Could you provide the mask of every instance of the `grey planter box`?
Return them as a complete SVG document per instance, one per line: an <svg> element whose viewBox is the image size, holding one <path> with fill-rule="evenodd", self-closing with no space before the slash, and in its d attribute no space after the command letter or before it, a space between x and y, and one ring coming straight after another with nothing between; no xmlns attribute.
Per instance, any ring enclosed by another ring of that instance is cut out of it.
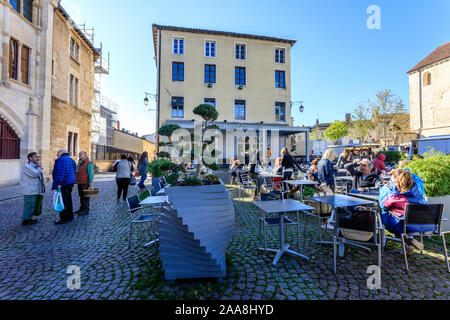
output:
<svg viewBox="0 0 450 320"><path fill-rule="evenodd" d="M166 187L165 192L173 206L173 210L164 210L160 225L159 237L160 245L160 256L165 274L165 280L196 278L226 278L226 268L225 253L234 231L235 219L234 206L224 184L217 185L192 187Z"/></svg>

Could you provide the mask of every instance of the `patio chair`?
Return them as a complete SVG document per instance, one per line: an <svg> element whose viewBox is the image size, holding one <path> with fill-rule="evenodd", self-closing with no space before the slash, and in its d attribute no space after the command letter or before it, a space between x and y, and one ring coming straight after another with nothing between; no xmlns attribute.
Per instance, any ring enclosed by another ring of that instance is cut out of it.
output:
<svg viewBox="0 0 450 320"><path fill-rule="evenodd" d="M264 247L267 251L267 240L266 227L279 227L280 223L280 217L268 218L266 217L266 213L262 210L260 210L261 214L261 218L259 219L260 225L260 239L262 242L262 234L264 237ZM260 195L260 201L272 201L277 200L281 201L283 196L282 192L276 191L271 191L273 192L263 194L262 192ZM285 231L284 229L285 235L285 239L289 238L288 237L288 226L299 226L299 215L297 211L297 222L293 221L287 217L284 217ZM299 231L297 227L298 247L300 242Z"/></svg>
<svg viewBox="0 0 450 320"><path fill-rule="evenodd" d="M255 184L253 180L248 174L244 173L238 173L239 185L239 200L242 201L242 191L253 190L254 190L258 187Z"/></svg>
<svg viewBox="0 0 450 320"><path fill-rule="evenodd" d="M333 238L333 251L334 271L335 275L337 271L337 257L338 243L343 245L347 243L360 248L370 251L370 246L377 248L377 256L378 266L381 271L382 259L381 255L382 251L382 244L383 228L381 220L376 210L370 209L363 207L357 207L353 209L338 208L335 229L335 234Z"/></svg>
<svg viewBox="0 0 450 320"><path fill-rule="evenodd" d="M312 217L316 219L317 219L317 225L318 243L323 243L322 238L322 222L330 220L332 215L332 212L322 212L321 208L326 208L327 206L316 201L309 199L305 199L304 198L303 203L310 206L314 208L315 209L305 213L304 233L306 236L307 221L307 217ZM332 244L328 242L324 242L330 244Z"/></svg>
<svg viewBox="0 0 450 320"><path fill-rule="evenodd" d="M405 236L420 236L423 245L423 236L436 237L441 237L443 244L445 260L448 272L450 272L450 268L446 243L445 236L441 229L442 225L444 208L444 204L431 204L429 205L415 204L406 204L404 217L403 232L401 235L402 246L406 269L409 273L409 268L406 250ZM412 232L411 230L417 230L416 232Z"/></svg>
<svg viewBox="0 0 450 320"><path fill-rule="evenodd" d="M283 197L289 191L286 191L285 186L282 181L283 181L282 178L262 177L260 177L261 184L261 188L260 192L261 194L263 190L266 193L277 192L281 193Z"/></svg>
<svg viewBox="0 0 450 320"><path fill-rule="evenodd" d="M128 246L131 247L131 238L133 230L135 225L147 223L150 224L150 230L154 237L153 241L146 245L146 247L152 244L157 242L157 233L155 229L155 224L161 220L161 214L144 214L133 220L132 220L130 228L129 237L129 242ZM127 199L128 212L133 214L139 211L145 209L139 204L140 202L139 197L136 195Z"/></svg>

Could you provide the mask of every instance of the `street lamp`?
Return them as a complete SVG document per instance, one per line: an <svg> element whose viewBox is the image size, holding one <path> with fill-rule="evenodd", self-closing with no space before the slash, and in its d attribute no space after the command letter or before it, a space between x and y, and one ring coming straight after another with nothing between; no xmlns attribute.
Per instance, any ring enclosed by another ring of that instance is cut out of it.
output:
<svg viewBox="0 0 450 320"><path fill-rule="evenodd" d="M303 105L303 101L298 101L294 102L291 102L291 108L295 106L296 105L300 104L299 110L301 114L302 113L303 113L305 109L305 107Z"/></svg>
<svg viewBox="0 0 450 320"><path fill-rule="evenodd" d="M150 102L149 97L156 101L158 101L158 95L155 95L150 93L144 92L145 94L144 105L147 107L148 106ZM157 111L155 110L149 109L149 111Z"/></svg>

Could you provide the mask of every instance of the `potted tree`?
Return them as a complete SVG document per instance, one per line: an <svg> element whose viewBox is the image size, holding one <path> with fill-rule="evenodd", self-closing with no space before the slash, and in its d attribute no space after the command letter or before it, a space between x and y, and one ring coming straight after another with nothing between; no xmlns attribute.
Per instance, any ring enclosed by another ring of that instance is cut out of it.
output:
<svg viewBox="0 0 450 320"><path fill-rule="evenodd" d="M191 150L201 150L202 156L198 164L195 177L189 177L182 172L178 172L182 177L179 182L164 190L174 210L165 212L161 220L160 235L160 255L166 280L193 278L207 278L214 277L223 279L226 275L226 262L225 257L226 249L231 239L234 229L235 214L233 204L224 184L218 177L210 172L202 173L200 169L201 163L211 171L218 170L218 165L208 159L203 158L204 150L214 142L214 138L207 140L202 139L204 131L215 127L207 124L217 120L219 114L215 108L209 105L201 105L194 109L195 114L201 116L205 123L202 127L202 138L198 142L200 146ZM220 154L218 150L213 150L212 157L218 157ZM192 152L190 161L200 157ZM164 133L171 133L168 137L171 144L171 136L174 132L168 130ZM196 139L191 139L192 146Z"/></svg>
<svg viewBox="0 0 450 320"><path fill-rule="evenodd" d="M450 219L450 155L445 155L442 153L436 153L433 149L423 155L423 158L415 157L412 161L408 163L407 168L424 180L425 193L429 204L443 203L445 204L444 215L447 219ZM443 231L450 231L450 221L443 222Z"/></svg>

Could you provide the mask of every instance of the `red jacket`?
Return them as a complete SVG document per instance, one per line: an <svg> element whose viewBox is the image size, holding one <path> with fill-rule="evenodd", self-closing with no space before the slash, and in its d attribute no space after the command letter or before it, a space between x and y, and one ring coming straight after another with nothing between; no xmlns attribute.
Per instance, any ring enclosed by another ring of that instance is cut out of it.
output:
<svg viewBox="0 0 450 320"><path fill-rule="evenodd" d="M387 171L387 169L384 162L386 158L386 157L384 154L380 153L375 160L372 161L372 162L374 169L376 169L378 174L382 172L380 171Z"/></svg>

